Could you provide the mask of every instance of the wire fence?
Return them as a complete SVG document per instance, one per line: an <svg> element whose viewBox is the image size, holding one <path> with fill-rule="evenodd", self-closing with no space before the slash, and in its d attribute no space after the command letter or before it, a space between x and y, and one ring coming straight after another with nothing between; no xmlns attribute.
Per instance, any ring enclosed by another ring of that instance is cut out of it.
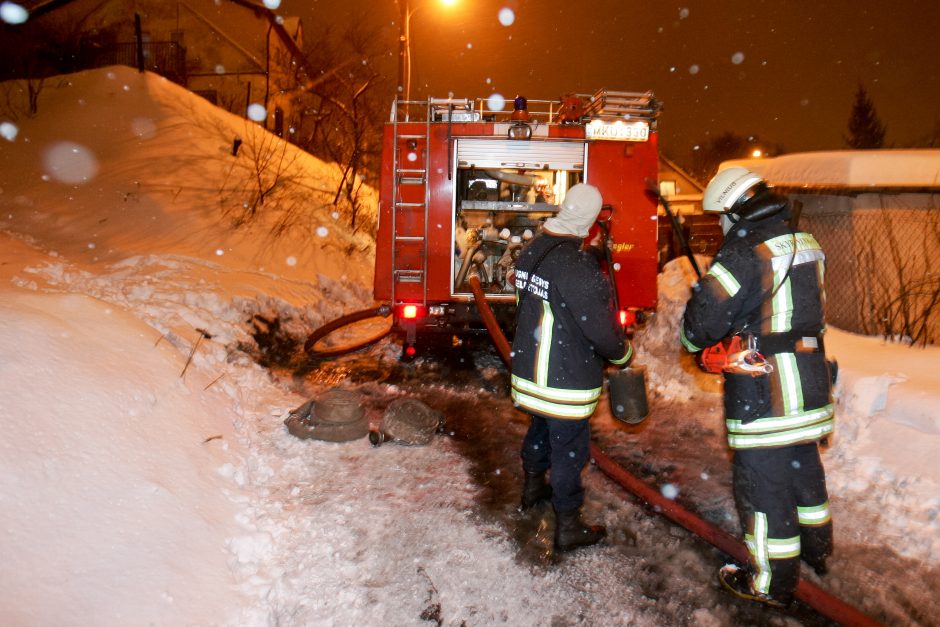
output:
<svg viewBox="0 0 940 627"><path fill-rule="evenodd" d="M940 339L940 212L935 194L863 194L856 196L793 196L804 204L799 228L813 234L826 252L827 323L835 327L860 334L881 336L887 339L917 345L937 344Z"/></svg>
<svg viewBox="0 0 940 627"><path fill-rule="evenodd" d="M158 73L179 84L185 85L187 77L187 58L186 49L177 42L169 41L144 41L138 50L137 43L117 43L101 46L88 45L81 48L77 59L78 69L93 68L114 65L125 65L136 68L141 65L145 69Z"/></svg>

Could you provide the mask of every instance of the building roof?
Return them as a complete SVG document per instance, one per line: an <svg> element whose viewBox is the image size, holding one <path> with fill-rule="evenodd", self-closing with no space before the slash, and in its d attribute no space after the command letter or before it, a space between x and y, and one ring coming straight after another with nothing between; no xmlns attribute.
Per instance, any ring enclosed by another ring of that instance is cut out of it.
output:
<svg viewBox="0 0 940 627"><path fill-rule="evenodd" d="M904 150L862 150L824 151L788 154L773 158L724 161L719 170L734 166L743 166L759 174L774 186L792 189L832 190L845 192L912 191L940 191L940 149L908 149Z"/></svg>

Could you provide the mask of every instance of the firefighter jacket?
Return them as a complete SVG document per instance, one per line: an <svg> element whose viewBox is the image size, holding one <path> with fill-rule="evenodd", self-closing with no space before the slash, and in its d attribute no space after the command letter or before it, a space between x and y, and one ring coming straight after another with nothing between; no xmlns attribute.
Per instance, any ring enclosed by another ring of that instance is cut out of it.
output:
<svg viewBox="0 0 940 627"><path fill-rule="evenodd" d="M679 338L688 351L697 352L735 333L750 336L774 370L762 376L724 372L724 392L725 414L729 444L734 449L768 448L817 441L833 431L833 408L829 367L825 357L822 335L824 331L824 284L825 254L810 233L791 231L785 212L758 222L742 220L731 228L707 273L695 287L686 308Z"/></svg>
<svg viewBox="0 0 940 627"><path fill-rule="evenodd" d="M568 419L586 419L593 413L601 396L604 360L626 367L633 355L632 345L625 337L613 306L610 284L593 255L580 250L581 239L543 232L524 248L516 264L514 280L517 292L517 308L512 357L512 399L523 410L546 417Z"/></svg>

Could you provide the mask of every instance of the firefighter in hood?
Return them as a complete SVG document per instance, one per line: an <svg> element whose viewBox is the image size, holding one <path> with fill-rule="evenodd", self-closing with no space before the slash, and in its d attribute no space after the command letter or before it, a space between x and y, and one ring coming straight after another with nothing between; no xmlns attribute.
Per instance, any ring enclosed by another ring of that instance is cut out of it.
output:
<svg viewBox="0 0 940 627"><path fill-rule="evenodd" d="M824 279L825 255L812 234L792 229L789 200L775 193L760 176L743 167L732 167L719 172L707 186L703 200L704 210L720 213L725 240L704 277L694 287L681 325L680 340L687 350L697 353L722 342L727 348L727 363L723 366L725 418L729 445L733 452L733 491L750 560L747 566L727 564L718 571L722 584L738 596L775 605L788 605L798 582L801 558L819 574L826 572L826 560L832 549L832 527L825 479L818 446L833 430L832 374L835 366L827 361L824 348Z"/></svg>
<svg viewBox="0 0 940 627"><path fill-rule="evenodd" d="M516 263L514 277L518 303L512 353L512 397L515 405L531 415L531 424L523 440L521 455L524 474L522 509L550 499L555 512L555 548L562 552L599 542L607 533L603 526L586 524L581 517L584 494L580 475L588 460L590 439L589 420L602 393L604 361L626 368L634 355L632 345L625 337L613 306L611 287L594 254L582 250L582 244L596 220L602 205L601 193L591 185L577 184L568 191L556 215L546 220L541 233L524 247Z"/></svg>

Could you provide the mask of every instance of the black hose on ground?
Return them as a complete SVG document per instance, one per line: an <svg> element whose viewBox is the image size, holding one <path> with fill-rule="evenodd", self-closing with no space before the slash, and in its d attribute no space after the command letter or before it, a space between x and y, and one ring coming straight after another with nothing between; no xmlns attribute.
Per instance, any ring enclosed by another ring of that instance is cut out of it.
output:
<svg viewBox="0 0 940 627"><path fill-rule="evenodd" d="M350 344L322 349L315 348L318 342L337 330L360 321L376 317L380 318L390 316L392 312L389 305L384 304L379 306L347 314L320 327L310 334L304 344L304 350L310 357L332 357L351 352L363 348L384 338L391 331L391 323L376 334Z"/></svg>

